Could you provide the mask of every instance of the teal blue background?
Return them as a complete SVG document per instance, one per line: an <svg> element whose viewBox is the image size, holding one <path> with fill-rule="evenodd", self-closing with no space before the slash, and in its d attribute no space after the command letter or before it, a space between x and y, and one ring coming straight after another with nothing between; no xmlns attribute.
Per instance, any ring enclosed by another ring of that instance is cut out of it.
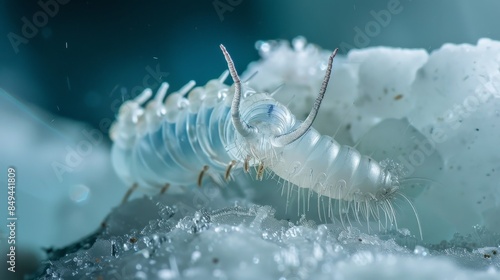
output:
<svg viewBox="0 0 500 280"><path fill-rule="evenodd" d="M37 1L4 1L0 5L0 80L0 86L24 102L33 103L52 113L88 122L96 127L103 118L113 118L116 112L110 105L114 100L137 94L139 87L143 87L142 79L148 74L146 67L158 68L169 75L165 78L175 90L192 78L202 84L220 74L227 67L217 45L223 42L231 53L241 72L249 62L259 58L254 46L256 40L291 39L299 35L305 36L309 41L329 49L341 46L342 42L355 46L356 26L362 30L374 19L371 13L386 10L390 0L286 1L243 0L169 1L83 1L71 0L59 9L27 44L19 45L17 55L8 37L9 33L22 34L23 16L32 21L34 13L42 10ZM474 1L460 0L400 0L401 13L392 15L390 22L375 36L370 37L367 46L387 45L397 47L435 49L446 43L476 43L481 36L500 40L499 1L491 0Z"/></svg>

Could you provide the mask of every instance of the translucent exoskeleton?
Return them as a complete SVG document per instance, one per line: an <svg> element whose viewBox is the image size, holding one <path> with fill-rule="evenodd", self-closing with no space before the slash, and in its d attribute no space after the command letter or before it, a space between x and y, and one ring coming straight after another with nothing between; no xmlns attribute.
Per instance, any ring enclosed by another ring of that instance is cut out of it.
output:
<svg viewBox="0 0 500 280"><path fill-rule="evenodd" d="M117 120L111 130L111 137L114 142L112 150L112 161L119 176L128 183L151 188L165 188L166 184L189 185L196 181L199 186L205 177L210 177L220 183L229 177L232 170L243 167L246 172L252 166L256 168L258 178L262 178L265 170L295 186L329 199L328 211L352 212L358 221L373 218L396 224L395 212L392 203L393 197L400 196L413 207L410 201L400 192L398 178L370 157L362 155L352 147L340 145L332 137L320 134L312 126L321 104L329 81L336 50L329 56L328 66L320 91L308 116L304 121L298 121L286 106L273 99L272 94L254 91L240 80L230 56L221 44L234 85L230 87L224 84L229 72L225 72L217 79L212 80L202 87L194 87L195 83L191 81L177 92L170 94L165 100L168 84L163 83L154 98L149 101L153 91L147 89L135 99L126 102L121 106ZM332 200L337 201L338 209L333 208ZM147 102L144 110L141 106ZM419 225L418 217L413 209Z"/></svg>

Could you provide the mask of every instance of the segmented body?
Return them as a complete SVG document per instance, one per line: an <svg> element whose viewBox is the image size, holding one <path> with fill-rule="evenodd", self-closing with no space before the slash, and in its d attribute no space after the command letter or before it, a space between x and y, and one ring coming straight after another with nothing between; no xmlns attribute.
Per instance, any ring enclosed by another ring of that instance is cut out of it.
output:
<svg viewBox="0 0 500 280"><path fill-rule="evenodd" d="M226 149L234 135L229 114L229 108L225 103L228 87L220 81L211 81L204 87L199 87L192 90L189 97L192 102L190 102L179 94L170 95L167 99L166 105L152 100L148 109L133 118L134 127L145 127L130 133L133 139L126 141L120 139L119 131L128 124L118 122L112 137L115 142L112 149L112 161L118 174L128 183L137 183L142 187L160 188L166 183L186 185L197 181L200 171L205 166L209 166L214 174L223 173L231 159ZM194 98L198 99L199 103L195 102ZM167 89L164 84L162 90ZM195 97L196 93L201 95ZM124 134L121 138L126 138Z"/></svg>
<svg viewBox="0 0 500 280"><path fill-rule="evenodd" d="M381 167L379 163L348 146L341 146L331 137L319 134L311 125L319 108L329 79L334 54L330 57L329 66L320 93L310 114L304 122L297 121L287 107L274 100L270 94L256 92L241 83L230 58L222 46L235 85L231 88L223 83L227 76L227 71L219 79L210 81L205 86L191 89L195 83L191 82L177 93L172 94L163 102L168 85L163 84L154 99L150 101L144 111L140 106L153 94L148 89L134 100L125 103L111 132L113 143L112 160L117 173L130 184L136 183L143 187L161 188L165 183L190 185L206 174L217 179L228 173L231 168L257 166L257 173L260 178L264 167L285 181L304 189L308 189L318 193L320 197L345 201L347 208L356 211L356 218L360 212L367 220L371 216L382 218L378 211L383 210L386 221L395 222L395 215L391 202L399 187L396 177ZM188 99L182 97L189 91Z"/></svg>

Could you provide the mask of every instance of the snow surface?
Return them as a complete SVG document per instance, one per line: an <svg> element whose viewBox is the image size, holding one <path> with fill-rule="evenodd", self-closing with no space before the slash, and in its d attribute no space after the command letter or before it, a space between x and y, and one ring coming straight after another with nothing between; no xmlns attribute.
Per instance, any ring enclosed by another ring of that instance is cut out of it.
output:
<svg viewBox="0 0 500 280"><path fill-rule="evenodd" d="M367 224L333 222L319 218L324 205L313 198L309 211L303 212L294 188L295 199L287 199L288 189L274 179L256 181L250 176L236 171L236 182L220 187L208 182L200 188L189 185L184 193L166 194L136 199L114 209L101 227L92 235L70 246L52 252L37 274L41 279L156 279L410 279L500 279L500 273L500 186L500 151L495 145L500 139L500 129L496 127L500 113L500 42L482 38L476 46L448 44L429 54L424 50L409 50L381 47L350 51L347 56L336 58L333 76L320 114L314 126L323 133L333 135L342 144L355 145L361 151L388 165L403 166L407 182L403 181L403 192L411 198L422 223L423 241L419 237L414 214L407 204L396 204L398 225L388 225L389 230L380 230L377 221ZM282 83L286 85L274 97L290 107L299 119L306 115L320 87L329 51L307 43L304 38L297 38L291 47L287 42L269 41L256 44L264 59L250 64L244 76L259 72L249 82L252 87L271 92ZM421 155L422 163L406 165L400 161L420 160L416 155Z"/></svg>
<svg viewBox="0 0 500 280"><path fill-rule="evenodd" d="M238 188L238 184L230 184L225 190L208 182L200 193L195 186L186 190L185 194L167 194L137 199L115 209L106 220L105 226L76 246L53 252L52 259L43 270L40 279L153 279L498 279L500 267L500 250L496 247L479 247L474 249L443 244L435 249L418 245L418 239L412 238L404 231L381 235L368 234L356 228L344 228L337 224L318 224L305 218L292 222L276 218L273 207L231 202L224 194L229 188ZM463 245L477 242L475 246L484 246L484 240L471 238L461 240Z"/></svg>

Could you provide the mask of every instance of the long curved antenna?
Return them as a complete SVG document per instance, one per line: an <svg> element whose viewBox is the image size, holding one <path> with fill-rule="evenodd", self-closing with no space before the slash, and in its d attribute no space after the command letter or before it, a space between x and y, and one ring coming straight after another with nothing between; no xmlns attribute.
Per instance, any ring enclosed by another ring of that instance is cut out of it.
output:
<svg viewBox="0 0 500 280"><path fill-rule="evenodd" d="M324 79L318 96L315 101L313 107L305 121L296 129L292 131L275 137L275 144L282 147L287 145L291 143L299 138L307 132L312 125L316 117L327 88L331 73L332 68L333 60L336 55L338 51L337 47L329 57L328 65Z"/></svg>
<svg viewBox="0 0 500 280"><path fill-rule="evenodd" d="M235 91L233 99L231 106L231 116L233 124L238 133L244 137L248 137L255 134L253 130L249 128L241 121L240 112L241 88L241 81L237 73L233 62L230 56L225 47L221 43L220 47L222 51L227 62L230 73L235 85Z"/></svg>

